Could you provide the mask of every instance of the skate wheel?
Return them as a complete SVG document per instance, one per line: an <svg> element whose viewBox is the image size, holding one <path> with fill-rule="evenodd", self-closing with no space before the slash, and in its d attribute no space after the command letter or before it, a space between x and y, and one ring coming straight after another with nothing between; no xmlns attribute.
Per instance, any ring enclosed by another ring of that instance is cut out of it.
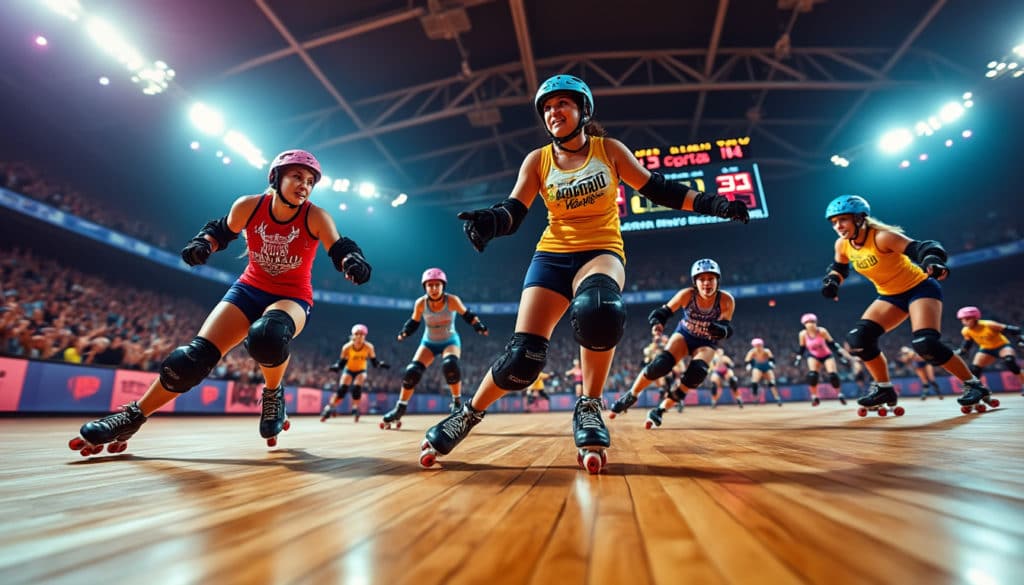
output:
<svg viewBox="0 0 1024 585"><path fill-rule="evenodd" d="M964 414L970 414L972 410L972 406L961 406L961 412Z"/></svg>
<svg viewBox="0 0 1024 585"><path fill-rule="evenodd" d="M645 421L645 429L649 430L652 429L653 425L653 422L649 420Z"/></svg>
<svg viewBox="0 0 1024 585"><path fill-rule="evenodd" d="M868 409L864 407L860 407L857 412L858 416L862 417L866 417L868 413Z"/></svg>
<svg viewBox="0 0 1024 585"><path fill-rule="evenodd" d="M397 421L395 424L395 429L397 430L401 429L402 424L401 421Z"/></svg>
<svg viewBox="0 0 1024 585"><path fill-rule="evenodd" d="M269 447L275 447L277 444L277 438L275 437L271 437L266 440L268 448Z"/></svg>
<svg viewBox="0 0 1024 585"><path fill-rule="evenodd" d="M995 408L1000 406L1000 401L997 399L993 399L988 403L991 407Z"/></svg>
<svg viewBox="0 0 1024 585"><path fill-rule="evenodd" d="M69 441L69 448L75 451L79 451L86 446L86 442L80 437L75 437Z"/></svg>
<svg viewBox="0 0 1024 585"><path fill-rule="evenodd" d="M128 447L126 442L113 441L107 445L107 452L114 454L122 452Z"/></svg>
<svg viewBox="0 0 1024 585"><path fill-rule="evenodd" d="M884 407L880 407L878 410L878 414L880 417L884 417L888 415L888 410Z"/></svg>
<svg viewBox="0 0 1024 585"><path fill-rule="evenodd" d="M388 428L386 423L382 422L379 423L379 428L382 430L384 430Z"/></svg>
<svg viewBox="0 0 1024 585"><path fill-rule="evenodd" d="M593 475L600 473L602 468L602 456L597 452L593 451L589 451L582 457L582 463L589 473Z"/></svg>
<svg viewBox="0 0 1024 585"><path fill-rule="evenodd" d="M612 419L616 418L617 415L618 414L613 411L609 413L609 418Z"/></svg>
<svg viewBox="0 0 1024 585"><path fill-rule="evenodd" d="M426 469L432 467L436 461L437 453L432 449L429 448L422 451L419 460L419 464L422 468Z"/></svg>
<svg viewBox="0 0 1024 585"><path fill-rule="evenodd" d="M904 408L900 406L896 406L892 411L895 416L900 417L898 416L902 416L906 413Z"/></svg>
<svg viewBox="0 0 1024 585"><path fill-rule="evenodd" d="M981 403L979 403L975 405L975 409L978 413L982 413L986 412L987 408L986 404Z"/></svg>
<svg viewBox="0 0 1024 585"><path fill-rule="evenodd" d="M284 431L286 431L290 429L290 420L288 420L286 419L283 424L282 429Z"/></svg>

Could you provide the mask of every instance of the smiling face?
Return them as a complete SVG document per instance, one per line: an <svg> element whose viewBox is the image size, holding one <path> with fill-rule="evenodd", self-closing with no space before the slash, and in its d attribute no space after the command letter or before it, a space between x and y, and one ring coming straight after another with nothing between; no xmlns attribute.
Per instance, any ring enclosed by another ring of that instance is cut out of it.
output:
<svg viewBox="0 0 1024 585"><path fill-rule="evenodd" d="M542 109L545 126L550 133L557 137L565 137L576 129L580 121L581 113L578 105L570 93L564 92L554 94L543 102Z"/></svg>
<svg viewBox="0 0 1024 585"><path fill-rule="evenodd" d="M282 175L280 184L281 196L294 205L300 205L308 199L315 185L315 174L308 168L301 165L292 165L285 168Z"/></svg>
<svg viewBox="0 0 1024 585"><path fill-rule="evenodd" d="M712 273L703 273L695 276L695 286L699 294L704 297L710 297L716 293L718 286L718 276Z"/></svg>
<svg viewBox="0 0 1024 585"><path fill-rule="evenodd" d="M834 231L841 237L847 239L851 239L857 230L857 221L854 214L840 214L830 218L830 222Z"/></svg>

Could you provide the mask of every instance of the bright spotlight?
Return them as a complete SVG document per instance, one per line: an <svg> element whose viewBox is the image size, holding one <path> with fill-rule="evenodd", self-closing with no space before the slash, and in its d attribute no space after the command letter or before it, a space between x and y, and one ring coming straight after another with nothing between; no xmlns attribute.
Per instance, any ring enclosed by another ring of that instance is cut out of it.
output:
<svg viewBox="0 0 1024 585"><path fill-rule="evenodd" d="M202 103L196 102L190 109L189 115L194 125L203 132L210 135L218 136L224 133L226 125L223 116L217 111L209 107Z"/></svg>
<svg viewBox="0 0 1024 585"><path fill-rule="evenodd" d="M43 4L55 12L73 21L77 21L82 13L82 8L77 0L43 0Z"/></svg>
<svg viewBox="0 0 1024 585"><path fill-rule="evenodd" d="M988 63L987 66L988 69L994 69L997 67L998 63L998 62L993 60Z"/></svg>
<svg viewBox="0 0 1024 585"><path fill-rule="evenodd" d="M98 83L103 86L107 86L111 83L109 78L105 76L101 76L98 80Z"/></svg>
<svg viewBox="0 0 1024 585"><path fill-rule="evenodd" d="M920 161L926 161L928 158L928 154L924 153L923 153L918 156Z"/></svg>
<svg viewBox="0 0 1024 585"><path fill-rule="evenodd" d="M984 75L988 78L993 78L997 76L998 72L994 70L990 70Z"/></svg>
<svg viewBox="0 0 1024 585"><path fill-rule="evenodd" d="M351 185L351 181L346 178L342 178L334 181L333 186L334 191L339 192L347 192Z"/></svg>
<svg viewBox="0 0 1024 585"><path fill-rule="evenodd" d="M962 96L963 101L964 100L970 100L974 97L973 96L972 92L965 92Z"/></svg>
<svg viewBox="0 0 1024 585"><path fill-rule="evenodd" d="M374 207L372 206L368 206L367 209L367 213L372 214L374 211Z"/></svg>
<svg viewBox="0 0 1024 585"><path fill-rule="evenodd" d="M190 144L190 149L193 150L198 150L200 147L200 143L197 141L192 141Z"/></svg>
<svg viewBox="0 0 1024 585"><path fill-rule="evenodd" d="M972 100L966 100L963 104L964 108L969 108L973 107L974 103Z"/></svg>
<svg viewBox="0 0 1024 585"><path fill-rule="evenodd" d="M217 150L215 154L216 157L220 158L224 156L224 152L221 150Z"/></svg>
<svg viewBox="0 0 1024 585"><path fill-rule="evenodd" d="M1018 78L1024 75L1024 70L1018 70L1013 73L1013 77L1016 78Z"/></svg>
<svg viewBox="0 0 1024 585"><path fill-rule="evenodd" d="M1018 55L1024 57L1024 44L1020 44L1013 48L1013 52Z"/></svg>
<svg viewBox="0 0 1024 585"><path fill-rule="evenodd" d="M908 160L904 160L899 164L900 168L908 168L910 165L910 161Z"/></svg>
<svg viewBox="0 0 1024 585"><path fill-rule="evenodd" d="M347 211L348 207L346 203L343 202L339 204L339 210L342 211Z"/></svg>
<svg viewBox="0 0 1024 585"><path fill-rule="evenodd" d="M252 166L262 169L267 162L258 148L253 145L249 138L239 132L231 129L224 137L225 144L238 153L242 155Z"/></svg>
<svg viewBox="0 0 1024 585"><path fill-rule="evenodd" d="M964 107L959 103L955 102L951 102L944 105L940 110L939 117L943 122L947 124L951 123L962 116L964 113Z"/></svg>
<svg viewBox="0 0 1024 585"><path fill-rule="evenodd" d="M879 148L885 152L891 154L897 153L909 146L913 141L913 136L910 131L904 128L900 128L884 133L879 143Z"/></svg>
<svg viewBox="0 0 1024 585"><path fill-rule="evenodd" d="M221 160L222 160L223 164L228 165L232 163L231 158L227 156L223 156Z"/></svg>
<svg viewBox="0 0 1024 585"><path fill-rule="evenodd" d="M952 147L953 145L953 140L951 139L947 139L944 144L945 144L946 147Z"/></svg>
<svg viewBox="0 0 1024 585"><path fill-rule="evenodd" d="M321 187L328 188L331 186L332 180L330 176L325 174L321 176L321 179L316 185L317 188Z"/></svg>
<svg viewBox="0 0 1024 585"><path fill-rule="evenodd" d="M45 37L41 35L37 35L34 40L35 44L38 46L43 47L48 45L48 39Z"/></svg>
<svg viewBox="0 0 1024 585"><path fill-rule="evenodd" d="M971 130L967 129L962 132L961 135L964 139L966 139L970 138L973 134Z"/></svg>
<svg viewBox="0 0 1024 585"><path fill-rule="evenodd" d="M369 198L373 196L376 191L375 184L368 182L361 182L358 188L358 192L361 197L365 198Z"/></svg>

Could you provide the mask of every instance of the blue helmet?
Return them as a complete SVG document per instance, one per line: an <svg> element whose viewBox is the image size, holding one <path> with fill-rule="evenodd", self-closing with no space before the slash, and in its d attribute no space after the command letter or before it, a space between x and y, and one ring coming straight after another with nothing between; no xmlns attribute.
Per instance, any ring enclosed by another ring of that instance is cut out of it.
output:
<svg viewBox="0 0 1024 585"><path fill-rule="evenodd" d="M589 86L580 78L570 75L559 74L549 78L540 85L536 93L534 101L537 112L543 119L543 102L556 92L568 92L578 96L577 102L581 110L581 125L588 123L594 114L594 98Z"/></svg>
<svg viewBox="0 0 1024 585"><path fill-rule="evenodd" d="M722 274L718 263L712 259L704 258L694 262L691 268L691 279L695 280L698 275L706 273L710 273L715 275L720 279Z"/></svg>
<svg viewBox="0 0 1024 585"><path fill-rule="evenodd" d="M825 218L830 219L835 216L845 214L857 214L870 215L870 206L866 199L857 195L841 195L830 202L825 211Z"/></svg>

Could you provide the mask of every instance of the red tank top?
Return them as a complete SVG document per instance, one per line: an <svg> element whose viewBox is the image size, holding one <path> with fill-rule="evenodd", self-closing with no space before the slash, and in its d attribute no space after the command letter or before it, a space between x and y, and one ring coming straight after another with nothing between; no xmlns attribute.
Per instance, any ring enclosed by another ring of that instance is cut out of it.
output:
<svg viewBox="0 0 1024 585"><path fill-rule="evenodd" d="M245 228L249 253L249 260L246 268L238 281L270 294L301 299L313 306L311 272L319 241L308 229L308 216L311 203L305 202L291 221L282 222L274 218L271 213L272 195L265 195L259 201Z"/></svg>

